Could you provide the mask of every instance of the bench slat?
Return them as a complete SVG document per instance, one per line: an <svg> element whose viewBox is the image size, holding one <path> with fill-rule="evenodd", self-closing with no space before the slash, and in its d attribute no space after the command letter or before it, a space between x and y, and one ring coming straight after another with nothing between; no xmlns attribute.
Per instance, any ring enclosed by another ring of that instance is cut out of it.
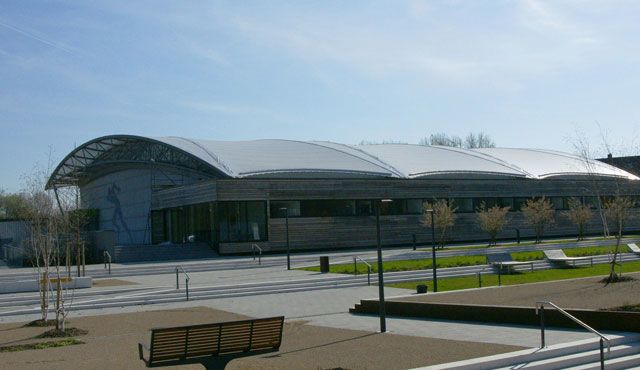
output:
<svg viewBox="0 0 640 370"><path fill-rule="evenodd" d="M176 360L183 360L191 357L208 356L216 356L235 353L274 349L280 348L284 317L276 317L223 323L203 324L172 328L164 328L152 329L150 353L148 365L157 362Z"/></svg>

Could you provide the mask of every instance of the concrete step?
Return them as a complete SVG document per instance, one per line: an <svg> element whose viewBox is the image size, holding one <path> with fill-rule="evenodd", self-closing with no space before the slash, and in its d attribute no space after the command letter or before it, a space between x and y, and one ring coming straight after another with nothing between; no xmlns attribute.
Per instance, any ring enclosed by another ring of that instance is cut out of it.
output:
<svg viewBox="0 0 640 370"><path fill-rule="evenodd" d="M573 342L554 345L540 349L529 349L508 353L425 367L419 368L419 370L442 370L446 369L465 370L506 369L561 369L599 361L599 338L593 338ZM623 357L637 353L640 348L640 334L631 334L623 336L610 335L611 353L608 358L610 362L617 357Z"/></svg>
<svg viewBox="0 0 640 370"><path fill-rule="evenodd" d="M640 354L633 354L612 359L605 360L605 368L608 370L636 369L640 368ZM568 370L597 370L601 369L601 364L599 361L572 367L566 369Z"/></svg>
<svg viewBox="0 0 640 370"><path fill-rule="evenodd" d="M535 370L560 369L565 369L578 366L597 363L600 368L600 348L591 350L579 352L567 355L554 357L536 361L529 361L512 365L498 369L505 370L516 368L520 369ZM625 344L614 346L608 351L605 346L604 352L605 362L605 368L610 369L609 364L611 360L631 355L637 354L640 349L640 343L636 342L635 343Z"/></svg>

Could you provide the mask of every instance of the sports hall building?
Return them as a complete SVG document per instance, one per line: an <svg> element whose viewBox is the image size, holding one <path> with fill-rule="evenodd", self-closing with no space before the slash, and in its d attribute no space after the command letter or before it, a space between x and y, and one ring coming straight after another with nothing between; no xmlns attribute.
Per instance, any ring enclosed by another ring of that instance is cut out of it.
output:
<svg viewBox="0 0 640 370"><path fill-rule="evenodd" d="M550 199L556 211L556 220L545 235L575 235L575 228L563 213L571 196L595 207L598 195L604 198L617 194L640 197L640 180L631 173L596 160L585 160L570 154L549 150L506 148L465 149L402 144L350 145L321 141L268 140L242 141L218 141L172 137L157 138L126 135L113 135L94 139L76 148L64 158L51 175L46 188L57 190L70 186L79 186L83 208L98 209L98 230L112 236L109 243L130 248L145 245L206 244L221 254L247 253L255 242L265 251L283 250L285 246L285 212L288 216L291 248L295 250L365 247L376 244L375 206L381 205L382 238L384 245L411 245L414 235L419 243L430 241L431 231L421 224L422 202L445 198L457 207L458 217L451 234L451 241L485 240L488 236L479 229L474 212L481 203L510 207L509 221L499 238L515 238L517 228L523 237L532 236L534 231L526 223L520 209L528 198L545 196ZM587 230L593 234L602 230L602 219L596 213ZM633 221L627 227L638 229ZM384 198L393 202L379 203Z"/></svg>

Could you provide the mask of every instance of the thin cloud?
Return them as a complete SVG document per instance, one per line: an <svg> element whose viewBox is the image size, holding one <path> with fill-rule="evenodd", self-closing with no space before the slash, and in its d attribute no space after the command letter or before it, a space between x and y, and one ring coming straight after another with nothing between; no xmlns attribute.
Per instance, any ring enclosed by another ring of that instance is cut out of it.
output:
<svg viewBox="0 0 640 370"><path fill-rule="evenodd" d="M0 19L0 26L20 34L31 39L39 42L50 47L63 51L70 54L75 54L76 52L74 49L62 43L56 42L48 39L35 33L34 31L30 31L10 24L2 19Z"/></svg>

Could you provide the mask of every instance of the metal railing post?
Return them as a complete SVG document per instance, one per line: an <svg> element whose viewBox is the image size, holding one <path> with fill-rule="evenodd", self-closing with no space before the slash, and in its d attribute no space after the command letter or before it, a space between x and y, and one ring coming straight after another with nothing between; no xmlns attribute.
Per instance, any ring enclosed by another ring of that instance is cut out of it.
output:
<svg viewBox="0 0 640 370"><path fill-rule="evenodd" d="M413 245L413 251L416 251L416 234L414 234L412 235Z"/></svg>
<svg viewBox="0 0 640 370"><path fill-rule="evenodd" d="M482 283L481 272L479 272L477 273L478 277L478 285L480 289L482 287Z"/></svg>
<svg viewBox="0 0 640 370"><path fill-rule="evenodd" d="M545 325L544 310L544 306L542 303L540 306L540 314L541 334L541 348L544 348L545 346Z"/></svg>
<svg viewBox="0 0 640 370"><path fill-rule="evenodd" d="M186 278L185 282L186 290L186 300L189 301L189 278Z"/></svg>
<svg viewBox="0 0 640 370"><path fill-rule="evenodd" d="M357 262L356 257L353 258L354 268L354 275L357 275L358 274L357 267Z"/></svg>
<svg viewBox="0 0 640 370"><path fill-rule="evenodd" d="M368 266L368 277L367 275L368 282L369 287L371 284L370 278L371 272L371 266Z"/></svg>
<svg viewBox="0 0 640 370"><path fill-rule="evenodd" d="M600 350L600 356L601 370L603 370L605 369L604 362L604 342L602 338L601 337L599 342Z"/></svg>
<svg viewBox="0 0 640 370"><path fill-rule="evenodd" d="M498 277L498 285L501 286L501 281L502 269L502 265L499 266Z"/></svg>
<svg viewBox="0 0 640 370"><path fill-rule="evenodd" d="M179 289L179 270L176 266L176 289Z"/></svg>

